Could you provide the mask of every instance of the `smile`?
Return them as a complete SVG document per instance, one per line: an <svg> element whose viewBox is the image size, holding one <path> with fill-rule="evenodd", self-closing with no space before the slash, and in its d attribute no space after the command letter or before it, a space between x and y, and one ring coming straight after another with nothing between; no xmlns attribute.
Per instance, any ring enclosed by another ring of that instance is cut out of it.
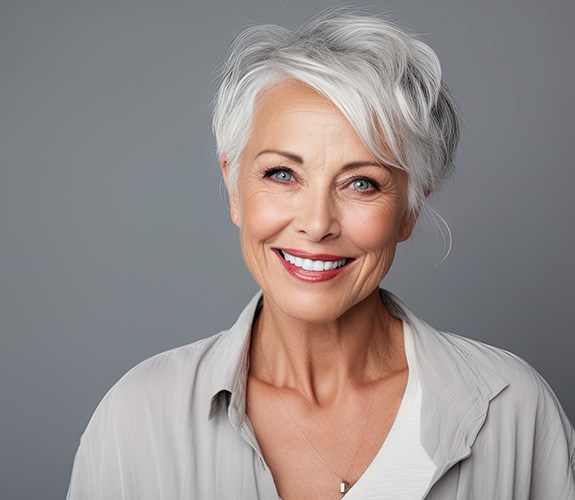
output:
<svg viewBox="0 0 575 500"><path fill-rule="evenodd" d="M339 268L345 265L349 259L345 258L337 260L314 260L314 259L298 257L290 254L283 250L279 250L282 257L291 264L306 271L313 271L320 272L327 271Z"/></svg>
<svg viewBox="0 0 575 500"><path fill-rule="evenodd" d="M356 259L352 258L327 254L318 254L296 249L284 249L276 248L272 250L277 256L284 269L294 278L300 281L311 283L326 282L335 278L349 269L351 263Z"/></svg>

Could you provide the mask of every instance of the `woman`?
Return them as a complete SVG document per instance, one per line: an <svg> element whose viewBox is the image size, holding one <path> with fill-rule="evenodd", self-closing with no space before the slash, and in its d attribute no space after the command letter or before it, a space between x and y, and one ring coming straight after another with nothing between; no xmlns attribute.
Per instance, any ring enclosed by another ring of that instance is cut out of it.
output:
<svg viewBox="0 0 575 500"><path fill-rule="evenodd" d="M440 66L432 49L376 17L336 13L316 20L296 34L275 26L252 27L239 36L230 54L217 98L214 124L223 174L230 197L231 219L239 227L244 262L261 288L230 330L144 361L121 379L102 400L81 440L68 495L69 499L216 499L401 498L464 499L510 498L575 499L573 429L552 392L533 368L507 352L434 329L414 316L398 299L378 287L392 263L397 243L408 239L427 196L450 174L458 136L458 122L453 102L441 80Z"/></svg>

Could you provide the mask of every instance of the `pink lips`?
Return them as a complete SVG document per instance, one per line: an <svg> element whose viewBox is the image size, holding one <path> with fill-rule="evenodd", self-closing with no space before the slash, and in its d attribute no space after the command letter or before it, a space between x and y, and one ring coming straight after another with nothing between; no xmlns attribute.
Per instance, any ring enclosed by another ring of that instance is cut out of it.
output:
<svg viewBox="0 0 575 500"><path fill-rule="evenodd" d="M285 260L281 254L280 249L274 249L274 252L278 257L281 263L290 275L302 281L311 282L319 282L331 280L346 270L350 261L353 260L343 256L339 256L328 254L317 254L295 249L281 248L286 252L296 257L305 258L313 260L332 261L336 261L344 259L349 259L346 264L338 268L324 271L310 271L296 266Z"/></svg>

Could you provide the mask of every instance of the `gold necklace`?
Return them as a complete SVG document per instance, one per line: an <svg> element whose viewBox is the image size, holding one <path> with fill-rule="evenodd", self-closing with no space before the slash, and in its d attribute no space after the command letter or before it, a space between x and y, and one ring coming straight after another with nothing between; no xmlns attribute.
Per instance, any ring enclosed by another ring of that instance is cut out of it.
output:
<svg viewBox="0 0 575 500"><path fill-rule="evenodd" d="M293 425L298 433L315 455L319 461L339 479L340 483L340 493L344 496L356 482L351 480L349 475L351 468L365 438L369 422L371 418L373 410L373 401L375 390L372 390L369 395L369 407L368 416L360 437L358 444L346 470L343 475L334 469L320 454L311 443L301 429L292 413L288 407L278 388L273 382L272 372L263 348L262 338L260 333L261 317L258 320L258 327L256 331L259 346L266 368L270 382L276 393L280 402ZM389 340L388 336L382 355L383 360L386 354ZM382 369L377 381L383 376L383 361L382 363ZM309 403L303 395L301 396Z"/></svg>

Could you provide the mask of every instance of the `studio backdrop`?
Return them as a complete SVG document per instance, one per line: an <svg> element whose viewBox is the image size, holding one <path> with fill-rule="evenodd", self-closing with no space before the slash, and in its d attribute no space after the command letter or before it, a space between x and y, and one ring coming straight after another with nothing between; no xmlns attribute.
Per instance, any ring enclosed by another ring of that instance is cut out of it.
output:
<svg viewBox="0 0 575 500"><path fill-rule="evenodd" d="M58 500L65 496L74 454L89 417L109 387L127 370L147 357L228 327L257 289L242 263L236 227L230 222L211 131L211 100L217 84L217 69L235 35L250 23L273 23L293 27L337 3L302 0L180 1L129 0L89 2L73 0L6 0L0 4L0 496L12 500ZM422 219L410 241L401 245L394 267L382 285L393 292L429 323L515 352L534 366L550 383L570 417L575 421L575 340L572 317L574 301L575 128L573 2L558 0L485 0L467 3L456 0L392 0L384 2L356 2L409 28L433 47L441 59L445 80L461 106L463 126L455 176L431 203L448 223L454 239L450 254L447 228Z"/></svg>

